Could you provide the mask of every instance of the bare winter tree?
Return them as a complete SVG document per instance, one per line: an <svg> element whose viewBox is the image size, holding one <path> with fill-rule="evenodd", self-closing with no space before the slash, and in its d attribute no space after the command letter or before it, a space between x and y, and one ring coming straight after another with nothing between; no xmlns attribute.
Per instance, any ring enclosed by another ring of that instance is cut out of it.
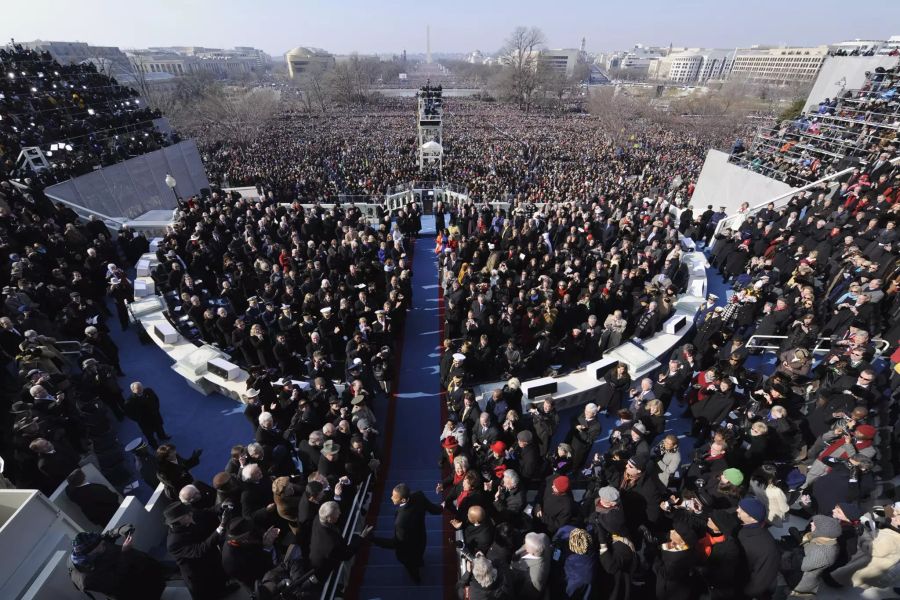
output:
<svg viewBox="0 0 900 600"><path fill-rule="evenodd" d="M356 55L352 55L348 60L339 62L327 74L326 88L334 101L345 106L357 104L363 104L369 101L371 87L379 75L377 65L371 59L362 59Z"/></svg>
<svg viewBox="0 0 900 600"><path fill-rule="evenodd" d="M588 103L590 112L601 122L606 133L614 144L620 146L626 145L629 139L641 126L641 122L649 117L653 116L654 111L645 100L630 97L620 92L619 88L612 86L606 86L592 92Z"/></svg>
<svg viewBox="0 0 900 600"><path fill-rule="evenodd" d="M545 42L545 37L541 30L535 27L528 28L521 26L515 29L507 39L501 53L506 64L500 82L501 91L516 101L527 111L531 105L534 93L540 87L540 75L538 71L539 55L540 50Z"/></svg>
<svg viewBox="0 0 900 600"><path fill-rule="evenodd" d="M192 128L214 128L218 130L222 138L238 143L251 142L261 137L279 109L279 101L276 91L268 88L255 88L226 95L221 90L207 93L193 102L190 111Z"/></svg>
<svg viewBox="0 0 900 600"><path fill-rule="evenodd" d="M131 58L130 63L130 73L134 82L132 85L136 90L141 98L152 108L158 109L167 115L172 115L176 108L176 104L174 94L169 90L164 89L160 86L156 86L152 84L148 77L149 68L145 62L144 57L140 55L136 55Z"/></svg>
<svg viewBox="0 0 900 600"><path fill-rule="evenodd" d="M327 69L325 65L320 63L312 63L306 71L300 75L297 81L297 85L303 94L303 101L306 106L307 110L311 112L316 106L324 114L328 109L328 100L327 80L326 73Z"/></svg>

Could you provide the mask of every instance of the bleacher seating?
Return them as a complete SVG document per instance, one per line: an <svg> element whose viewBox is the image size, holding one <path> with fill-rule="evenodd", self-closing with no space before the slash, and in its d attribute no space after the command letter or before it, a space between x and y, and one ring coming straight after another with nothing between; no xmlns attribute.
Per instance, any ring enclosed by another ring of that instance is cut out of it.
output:
<svg viewBox="0 0 900 600"><path fill-rule="evenodd" d="M877 70L869 74L863 88L845 91L840 97L823 101L817 109L808 111L793 120L784 120L758 135L750 148L736 148L730 161L796 187L800 187L843 169L875 157L885 150L895 157L900 127L900 99L898 95L900 80L896 67L889 70Z"/></svg>
<svg viewBox="0 0 900 600"><path fill-rule="evenodd" d="M158 110L150 109L133 89L119 85L116 80L98 71L93 63L60 65L47 54L23 49L17 45L0 49L0 108L0 154L3 158L2 178L30 178L33 184L47 185L169 145L175 140L157 130L153 120L161 116ZM36 172L28 163L15 165L20 152L25 147L39 147L49 164L49 169L38 168Z"/></svg>

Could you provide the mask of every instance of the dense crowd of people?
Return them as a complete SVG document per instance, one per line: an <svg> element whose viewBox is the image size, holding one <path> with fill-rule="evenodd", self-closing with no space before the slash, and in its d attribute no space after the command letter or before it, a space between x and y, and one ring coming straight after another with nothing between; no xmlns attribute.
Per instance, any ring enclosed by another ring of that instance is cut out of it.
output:
<svg viewBox="0 0 900 600"><path fill-rule="evenodd" d="M4 405L0 454L5 457L6 476L18 486L40 489L49 495L73 470L85 454L92 453L108 479L124 487L133 475L114 432L112 417L122 420L128 411L128 404L116 379L121 373L118 351L108 332L107 319L111 312L105 304L108 288L127 279L123 269L128 264L122 256L139 254L147 239L126 232L114 241L102 221L80 222L70 209L50 203L37 189L23 193L5 181L0 184L0 247L3 253L0 349L5 367L2 371ZM63 341L77 342L65 347Z"/></svg>
<svg viewBox="0 0 900 600"><path fill-rule="evenodd" d="M122 491L138 477L115 436L114 420L133 419L143 432L140 476L165 489L167 546L193 598L220 598L239 586L261 598L310 598L366 542L392 549L415 583L422 582L426 514L443 514L459 540L461 599L756 598L814 596L821 587L888 588L897 584L900 514L890 481L897 472L898 294L896 126L895 71L874 73L866 90L823 105L802 131L830 139L818 149L839 158L816 166L782 156L774 170L807 181L857 160L859 167L836 184L798 194L783 208L768 207L719 232L723 211L695 212L686 206L710 138L643 122L625 145L590 115L523 113L506 106L458 100L445 107L444 180L467 186L470 201L435 203L436 252L444 305L443 348L439 372L447 418L440 435L439 504L400 482L390 495L398 509L393 537L373 537L371 525L347 540L342 529L357 492L379 474L382 454L375 408L391 394L412 287L412 240L422 228L417 205L368 221L353 204L324 209L315 203L341 194L373 196L418 177L410 106L401 99L364 114L282 116L265 139L243 145L218 141L214 129L201 132L212 179L260 188L259 201L220 192L181 200L173 223L156 248L159 265L152 275L173 321L187 337L216 345L249 372L244 410L249 429L209 482L191 474L205 457L170 445L159 400L151 386L136 380L123 394L118 350L109 335L111 317L127 330L133 292L127 271L150 245L125 227L114 240L101 221L80 222L69 209L49 203L40 191L44 176L24 190L0 182L1 349L3 361L2 486L34 487L48 494L65 482L68 496L100 530L118 508L118 495L88 480L81 466L95 458L106 478ZM135 127L149 114L120 106L134 98L85 65L53 69L48 57L15 47L0 53L4 68L14 64L0 99L47 119L22 132L0 121L3 150L75 137L108 127ZM609 370L595 395L566 424L549 397L529 405L519 381L580 368L626 340L644 341L660 329L686 286L685 238L707 244L709 260L732 287L726 299L709 296L687 341L663 358L661 371L638 379L621 363ZM170 575L165 565L134 548L132 530L79 533L69 558L76 588L117 598L159 599ZM99 135L73 171L148 148L118 149ZM502 381L483 405L473 392L475 383ZM672 430L680 415L691 424L684 437ZM768 161L755 145L739 159ZM772 373L765 367L763 350L778 355ZM84 93L52 91L77 80ZM486 201L507 199L509 208L493 209Z"/></svg>
<svg viewBox="0 0 900 600"><path fill-rule="evenodd" d="M13 43L0 49L0 111L3 117L0 121L0 172L4 178L29 179L32 184L47 185L163 147L177 140L156 130L153 120L161 116L159 112L143 105L135 90L118 84L114 79L99 71L93 62L61 65L47 53L28 50ZM36 171L28 163L16 164L20 151L27 147L39 147L49 164L48 169L40 165Z"/></svg>
<svg viewBox="0 0 900 600"><path fill-rule="evenodd" d="M758 135L749 149L740 144L733 147L731 161L797 188L857 164L863 159L884 152L890 158L897 157L898 127L900 120L900 72L899 66L889 68L879 67L869 74L863 88L841 92L839 97L824 99L816 109L805 112L795 119L786 119L777 124L769 131ZM873 173L874 179L862 182L864 186L881 185L880 173Z"/></svg>
<svg viewBox="0 0 900 600"><path fill-rule="evenodd" d="M537 208L511 204L509 214L473 206L449 209L450 225L438 242L444 280L448 334L441 370L449 416L440 438L446 477L437 487L460 535L464 570L459 589L473 598L771 598L778 594L813 596L821 586L867 589L896 586L900 515L890 482L898 469L896 377L897 352L898 314L895 188L859 187L860 179L894 181L897 171L880 153L874 153L842 181L797 195L782 209L767 208L716 234L713 207L695 217L689 209L670 220L665 199L643 202L638 194ZM610 344L600 323L618 317L620 330L641 339L651 333L666 291L679 277L659 267L678 255L677 234L713 243L709 259L733 287L724 305L712 295L701 309L692 338L664 358L661 373L635 381L624 363L609 371L595 396L569 424L561 423L551 398L526 405L517 378L543 375L550 362L573 366L601 357ZM510 377L481 407L471 387L484 374L495 380ZM689 440L670 434L679 414L690 420ZM760 362L761 348L778 354L772 374ZM608 223L626 226L607 240L602 235ZM595 444L608 433L608 448L599 453ZM615 422L604 432L602 414Z"/></svg>
<svg viewBox="0 0 900 600"><path fill-rule="evenodd" d="M157 447L158 477L174 505L168 510L169 548L195 597L219 597L230 580L262 595L302 594L321 589L337 566L352 555L361 542L360 536L348 545L341 529L358 490L366 485L379 466L378 425L373 407L390 393L405 315L412 298L410 240L418 231L416 207L375 224L367 222L356 207L336 207L331 211L279 205L272 194L256 202L214 194L204 198L191 198L182 204L175 223L157 247L160 264L153 276L173 315L182 315L178 322L194 329L206 342L218 345L249 371L245 413L252 427L247 444L235 446L224 470L208 482L193 479L189 471L198 463L198 453L183 459L169 444Z"/></svg>
<svg viewBox="0 0 900 600"><path fill-rule="evenodd" d="M608 134L602 121L587 114L522 112L510 106L458 98L443 113L444 162L441 174L417 171L416 163L415 101L398 97L359 112L329 113L317 116L290 112L280 115L265 138L239 144L220 139L212 126L188 132L199 138L212 181L238 186L256 186L272 191L282 202L326 200L339 196L381 196L394 187L418 180L439 179L466 187L471 196L486 201L501 200L520 194L537 203L568 197L588 197L610 187L615 181L645 174L642 181L654 185L688 179L698 173L707 148L724 144L724 140L695 132L673 132L658 124L641 123L633 139L622 143Z"/></svg>

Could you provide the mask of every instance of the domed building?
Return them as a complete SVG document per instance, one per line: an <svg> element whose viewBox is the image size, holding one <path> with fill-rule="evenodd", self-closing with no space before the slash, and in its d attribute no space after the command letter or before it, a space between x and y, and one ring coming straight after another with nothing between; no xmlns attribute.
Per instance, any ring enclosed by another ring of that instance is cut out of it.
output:
<svg viewBox="0 0 900 600"><path fill-rule="evenodd" d="M313 65L320 64L326 69L330 68L335 64L335 60L334 56L324 50L318 48L302 47L296 47L285 54L285 58L288 69L289 75L292 79L308 71Z"/></svg>

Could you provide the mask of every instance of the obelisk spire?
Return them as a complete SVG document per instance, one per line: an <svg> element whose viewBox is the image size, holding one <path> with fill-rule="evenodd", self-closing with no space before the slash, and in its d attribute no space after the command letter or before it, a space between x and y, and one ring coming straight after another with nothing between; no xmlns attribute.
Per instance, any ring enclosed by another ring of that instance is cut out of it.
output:
<svg viewBox="0 0 900 600"><path fill-rule="evenodd" d="M426 61L428 64L432 63L431 47L430 42L430 25L426 25Z"/></svg>

